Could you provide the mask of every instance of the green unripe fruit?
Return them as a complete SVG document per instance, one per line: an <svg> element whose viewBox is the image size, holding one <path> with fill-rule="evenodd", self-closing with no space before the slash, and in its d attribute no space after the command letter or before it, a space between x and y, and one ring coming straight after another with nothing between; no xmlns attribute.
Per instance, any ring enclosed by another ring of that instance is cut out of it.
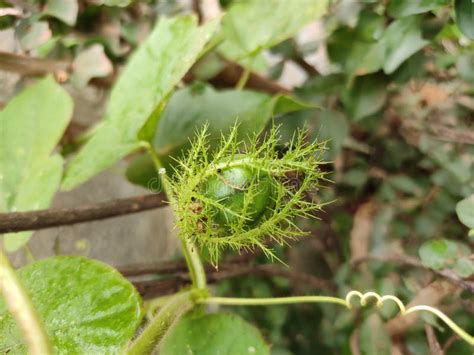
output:
<svg viewBox="0 0 474 355"><path fill-rule="evenodd" d="M244 166L234 166L225 168L219 170L217 175L213 175L206 180L204 187L204 192L207 198L211 198L235 213L239 215L243 215L248 219L245 224L247 226L252 226L258 223L266 213L272 209L274 205L273 196L273 187L271 178L266 174ZM224 227L238 222L239 217L231 212L223 210L213 206L211 211L213 220L216 224ZM250 198L248 207L245 211L245 198Z"/></svg>

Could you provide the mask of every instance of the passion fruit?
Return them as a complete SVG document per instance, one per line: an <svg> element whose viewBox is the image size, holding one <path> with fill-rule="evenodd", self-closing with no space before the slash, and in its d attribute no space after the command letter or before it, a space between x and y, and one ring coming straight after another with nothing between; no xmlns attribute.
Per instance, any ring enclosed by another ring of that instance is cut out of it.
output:
<svg viewBox="0 0 474 355"><path fill-rule="evenodd" d="M211 214L214 223L220 226L225 227L238 223L240 216L245 215L246 220L245 225L249 227L255 226L267 216L274 206L274 192L272 179L269 175L261 171L257 171L244 165L236 165L222 168L218 170L216 174L211 176L205 181L204 188L204 193L206 197L212 199L225 207L225 209L214 206L211 207ZM245 208L246 201L248 201L248 206Z"/></svg>

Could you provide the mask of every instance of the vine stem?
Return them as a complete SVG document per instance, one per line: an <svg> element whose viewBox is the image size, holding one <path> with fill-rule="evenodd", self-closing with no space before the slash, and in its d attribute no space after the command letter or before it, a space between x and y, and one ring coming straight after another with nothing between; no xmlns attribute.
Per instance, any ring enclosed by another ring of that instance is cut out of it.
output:
<svg viewBox="0 0 474 355"><path fill-rule="evenodd" d="M136 340L132 344L128 350L128 355L144 355L151 354L157 345L172 325L185 313L193 307L194 305L193 299L191 291L185 291L170 297L169 300L152 320Z"/></svg>
<svg viewBox="0 0 474 355"><path fill-rule="evenodd" d="M205 289L207 284L206 275L205 270L200 257L198 253L194 244L188 239L184 237L182 240L182 247L183 251L193 284L193 286L199 289Z"/></svg>
<svg viewBox="0 0 474 355"><path fill-rule="evenodd" d="M236 85L236 89L238 90L242 90L245 86L249 78L251 72L251 68L246 66Z"/></svg>
<svg viewBox="0 0 474 355"><path fill-rule="evenodd" d="M199 289L205 289L207 283L205 270L198 252L194 244L191 240L185 236L181 236L181 248L187 264L193 285L195 287ZM144 144L154 163L156 169L160 172L163 167L161 162L155 151L152 146L148 143L144 143ZM169 199L172 199L172 195L169 186L167 182L167 176L162 177L164 191Z"/></svg>
<svg viewBox="0 0 474 355"><path fill-rule="evenodd" d="M214 304L232 306L254 306L277 305L287 304L310 303L329 303L342 305L350 309L352 308L352 301L354 298L358 299L361 306L366 306L369 299L375 299L377 307L380 308L385 301L393 301L399 308L400 314L404 316L414 312L426 311L435 315L445 323L448 327L469 344L474 346L474 336L469 334L459 326L449 317L437 308L425 305L418 305L407 308L399 298L393 295L380 295L372 291L364 293L355 290L347 293L346 297L342 298L327 296L298 296L270 298L241 298L213 297L201 298L196 302L204 304Z"/></svg>
<svg viewBox="0 0 474 355"><path fill-rule="evenodd" d="M27 293L17 276L8 259L0 248L0 289L3 295L9 310L12 314L21 330L29 350L29 353L35 355L48 355L53 353L46 332L40 319Z"/></svg>

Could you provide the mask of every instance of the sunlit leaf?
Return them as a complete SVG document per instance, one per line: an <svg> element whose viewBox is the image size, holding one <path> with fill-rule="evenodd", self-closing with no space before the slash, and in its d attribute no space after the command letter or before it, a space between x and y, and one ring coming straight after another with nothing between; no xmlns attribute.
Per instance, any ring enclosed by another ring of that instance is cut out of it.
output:
<svg viewBox="0 0 474 355"><path fill-rule="evenodd" d="M78 12L78 4L77 0L48 0L45 5L44 12L48 14L57 18L67 24L71 26L75 25Z"/></svg>
<svg viewBox="0 0 474 355"><path fill-rule="evenodd" d="M80 257L61 256L46 259L32 263L18 270L18 276L28 292L35 307L43 321L55 353L62 354L113 354L122 353L125 347L134 335L142 317L140 297L131 283L109 266L100 262ZM0 349L7 350L9 354L27 354L26 347L12 315L8 311L0 298Z"/></svg>
<svg viewBox="0 0 474 355"><path fill-rule="evenodd" d="M233 2L223 20L222 34L225 40L219 48L226 57L236 60L243 60L254 56L261 50L275 45L294 35L306 24L325 14L328 0L294 0L290 1L284 0L238 0Z"/></svg>
<svg viewBox="0 0 474 355"><path fill-rule="evenodd" d="M106 117L102 125L96 129L90 139L73 159L67 168L63 184L63 189L72 189L111 165L140 146L138 135L140 130L150 117L192 65L216 29L219 20L211 22L199 27L196 18L192 16L180 16L172 18L162 18L146 41L132 57L112 91L107 108Z"/></svg>
<svg viewBox="0 0 474 355"><path fill-rule="evenodd" d="M72 115L73 103L70 97L52 78L48 77L30 86L13 99L9 103L0 113L0 212L34 210L47 208L58 187L61 178L63 166L62 159L59 155L50 156L65 130ZM9 250L15 250L29 239L31 232L23 232L19 234L10 234L5 236L5 247Z"/></svg>

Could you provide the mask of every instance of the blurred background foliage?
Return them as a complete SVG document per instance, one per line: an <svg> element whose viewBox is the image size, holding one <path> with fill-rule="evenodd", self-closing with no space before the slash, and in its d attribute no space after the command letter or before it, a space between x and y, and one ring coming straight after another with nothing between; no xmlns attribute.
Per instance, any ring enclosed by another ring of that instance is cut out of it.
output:
<svg viewBox="0 0 474 355"><path fill-rule="evenodd" d="M296 294L323 294L344 296L351 288L396 294L408 303L411 299L439 307L472 334L474 330L474 181L473 177L474 129L474 7L470 0L379 0L331 0L323 18L314 20L325 9L325 1L204 1L58 0L32 1L0 0L0 29L13 32L17 42L16 54L0 52L0 69L17 71L26 77L52 72L73 91L93 86L107 92L134 49L147 37L158 17L195 12L202 21L226 12L220 33L173 94L160 120L153 140L157 153L165 160L186 148L187 139L202 122L209 121L213 134L230 127L238 116L243 132L261 130L272 121L282 125L282 149L297 127L308 127L308 139L329 140L325 168L333 182L314 194L322 201L333 201L316 220L299 222L312 234L288 247L274 246L280 256L290 267L291 277L243 277L219 283L215 291L222 295L269 297ZM433 318L421 317L429 323L396 317L396 307L385 305L379 313L369 309L352 312L333 306L303 305L233 309L260 328L275 354L401 354L434 354L438 344L446 354L472 354L472 349ZM146 157L135 154L127 173L129 181L147 186L155 173ZM87 127L73 122L63 140L63 155L77 151ZM259 265L267 261L259 254L246 262ZM430 338L433 330L438 340Z"/></svg>

